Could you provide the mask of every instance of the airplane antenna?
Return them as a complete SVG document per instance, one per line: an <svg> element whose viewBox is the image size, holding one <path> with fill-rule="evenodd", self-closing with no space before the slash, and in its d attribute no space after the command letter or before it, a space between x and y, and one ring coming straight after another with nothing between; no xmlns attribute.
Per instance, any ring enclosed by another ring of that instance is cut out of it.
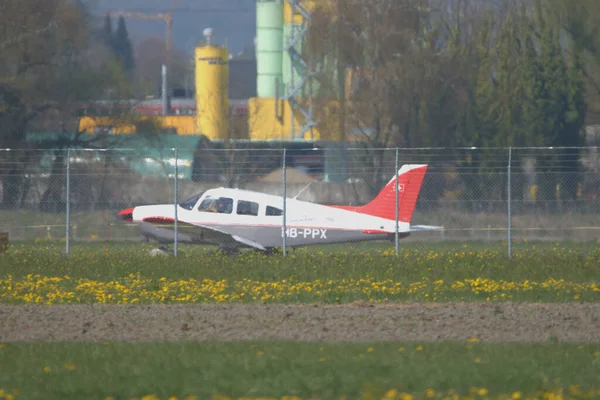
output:
<svg viewBox="0 0 600 400"><path fill-rule="evenodd" d="M301 189L293 199L296 200L298 196L310 186L314 181L309 182L302 190Z"/></svg>

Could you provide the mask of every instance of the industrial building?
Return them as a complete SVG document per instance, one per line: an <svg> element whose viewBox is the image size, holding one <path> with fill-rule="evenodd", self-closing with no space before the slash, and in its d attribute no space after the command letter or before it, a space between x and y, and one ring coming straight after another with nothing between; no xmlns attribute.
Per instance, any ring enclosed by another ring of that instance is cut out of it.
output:
<svg viewBox="0 0 600 400"><path fill-rule="evenodd" d="M255 141L312 141L327 140L340 137L331 131L331 123L325 131L314 119L312 105L314 86L308 66L302 55L302 50L310 23L311 12L315 7L315 0L256 0L256 97L230 102L228 91L230 76L229 63L230 59L227 47L218 44L217 35L209 28L204 30L204 41L196 47L194 53L195 75L195 99L174 99L169 103L164 99L122 105L134 109L136 116L125 113L114 115L83 115L80 120L80 130L93 133L105 130L118 134L139 132L141 123L150 120L164 131L184 135L202 135L213 141L236 139Z"/></svg>

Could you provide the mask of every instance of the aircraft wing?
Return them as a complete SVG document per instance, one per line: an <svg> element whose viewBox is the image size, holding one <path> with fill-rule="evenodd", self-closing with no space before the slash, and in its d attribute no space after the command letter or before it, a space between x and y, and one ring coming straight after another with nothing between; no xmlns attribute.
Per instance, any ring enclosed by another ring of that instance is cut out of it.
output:
<svg viewBox="0 0 600 400"><path fill-rule="evenodd" d="M238 247L241 244L253 248L261 250L266 250L264 246L257 242L247 238L236 235L232 235L220 229L211 226L203 225L199 225L183 222L178 222L178 228L184 234L189 235L194 242L210 242L225 246L229 245Z"/></svg>
<svg viewBox="0 0 600 400"><path fill-rule="evenodd" d="M410 231L426 231L439 230L443 230L444 228L443 226L439 226L421 225L410 225Z"/></svg>
<svg viewBox="0 0 600 400"><path fill-rule="evenodd" d="M241 245L261 250L266 250L264 246L257 242L247 238L236 235L232 235L216 227L204 225L198 225L186 222L178 221L178 238L180 238L180 242L202 243L215 244L227 247L239 247ZM142 222L142 230L159 241L172 242L174 234L173 227L171 220L167 227L164 223L154 224L147 222Z"/></svg>

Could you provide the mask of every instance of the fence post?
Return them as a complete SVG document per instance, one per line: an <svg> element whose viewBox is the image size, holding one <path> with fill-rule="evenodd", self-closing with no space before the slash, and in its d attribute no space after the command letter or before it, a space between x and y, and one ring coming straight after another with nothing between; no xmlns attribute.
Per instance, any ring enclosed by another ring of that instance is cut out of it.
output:
<svg viewBox="0 0 600 400"><path fill-rule="evenodd" d="M395 254L399 256L399 185L398 181L399 177L399 151L396 147L395 158L395 172L396 176L395 189L395 244Z"/></svg>
<svg viewBox="0 0 600 400"><path fill-rule="evenodd" d="M176 147L174 150L175 166L174 171L175 169L174 178L174 246L173 253L176 258L178 254L178 150Z"/></svg>
<svg viewBox="0 0 600 400"><path fill-rule="evenodd" d="M512 194L511 190L512 158L512 147L509 147L508 169L507 196L508 197L507 202L508 224L508 255L509 259L512 259L512 219L511 208Z"/></svg>
<svg viewBox="0 0 600 400"><path fill-rule="evenodd" d="M67 176L65 199L66 197L66 209L65 211L67 215L65 222L67 226L65 232L65 253L68 257L69 253L69 243L71 235L71 180L71 151L70 147L67 151Z"/></svg>
<svg viewBox="0 0 600 400"><path fill-rule="evenodd" d="M287 203L286 198L287 198L286 165L286 147L283 150L282 172L283 192L283 209L282 232L282 243L283 255L285 256L287 253L286 249L287 239L286 231L287 229L286 217L287 211Z"/></svg>

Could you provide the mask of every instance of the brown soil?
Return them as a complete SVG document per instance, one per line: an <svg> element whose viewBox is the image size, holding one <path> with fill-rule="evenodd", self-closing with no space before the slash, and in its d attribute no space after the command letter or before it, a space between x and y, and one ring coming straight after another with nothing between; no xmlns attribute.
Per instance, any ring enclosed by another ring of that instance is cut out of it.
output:
<svg viewBox="0 0 600 400"><path fill-rule="evenodd" d="M482 342L600 342L600 304L545 304L499 303L422 304L418 303L377 305L356 303L347 305L328 306L320 305L264 305L260 304L214 305L143 305L129 306L107 305L66 305L48 306L26 305L0 305L0 342L23 341L166 341L189 340L197 341L216 340L228 341L248 340L349 341L384 340L417 340L421 341L462 340L477 336Z"/></svg>

